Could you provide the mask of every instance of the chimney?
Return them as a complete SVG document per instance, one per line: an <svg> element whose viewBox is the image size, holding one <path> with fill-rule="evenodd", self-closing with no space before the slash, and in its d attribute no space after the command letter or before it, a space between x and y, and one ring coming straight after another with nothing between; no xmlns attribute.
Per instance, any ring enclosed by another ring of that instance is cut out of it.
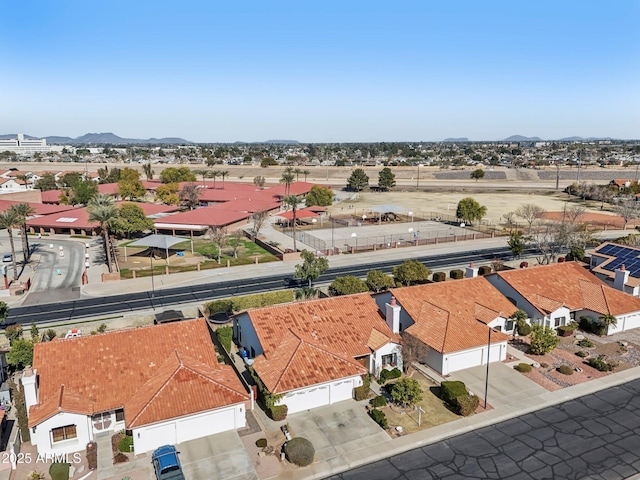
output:
<svg viewBox="0 0 640 480"><path fill-rule="evenodd" d="M474 278L478 276L478 271L479 271L478 267L475 267L473 262L472 261L468 267L466 267L465 279L466 278Z"/></svg>
<svg viewBox="0 0 640 480"><path fill-rule="evenodd" d="M22 376L21 381L24 391L27 415L30 407L38 404L37 371L30 367L26 367L23 372Z"/></svg>
<svg viewBox="0 0 640 480"><path fill-rule="evenodd" d="M386 322L393 333L397 334L400 333L400 318L401 306L397 305L395 297L392 297L389 303L385 303L386 311Z"/></svg>
<svg viewBox="0 0 640 480"><path fill-rule="evenodd" d="M624 291L626 283L627 283L629 278L630 272L626 270L623 263L620 268L615 270L614 287L619 290Z"/></svg>

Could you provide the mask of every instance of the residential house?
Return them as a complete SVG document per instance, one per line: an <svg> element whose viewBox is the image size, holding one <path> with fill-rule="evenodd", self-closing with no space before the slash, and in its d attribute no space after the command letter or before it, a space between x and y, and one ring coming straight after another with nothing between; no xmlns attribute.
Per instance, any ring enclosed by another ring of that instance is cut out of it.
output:
<svg viewBox="0 0 640 480"><path fill-rule="evenodd" d="M623 190L630 187L630 186L635 184L636 182L635 180L629 179L614 179L609 182L609 186L616 188L619 190Z"/></svg>
<svg viewBox="0 0 640 480"><path fill-rule="evenodd" d="M278 404L287 404L289 414L353 398L353 388L362 385L362 375L369 372L378 375L383 368L402 368L402 358L397 324L388 325L379 310L376 303L368 293L327 298L249 310L234 317L234 335L238 344L246 351L256 373L271 393L284 395Z"/></svg>
<svg viewBox="0 0 640 480"><path fill-rule="evenodd" d="M575 261L516 270L496 272L485 277L490 282L517 307L526 312L533 324L548 326L554 329L586 316L596 321L605 315L614 315L617 320L617 325L608 327L607 335L640 327L640 298L632 296L609 286Z"/></svg>
<svg viewBox="0 0 640 480"><path fill-rule="evenodd" d="M84 451L88 442L100 436L126 430L132 432L135 454L147 452L165 444L174 444L225 431L241 428L246 425L245 413L250 396L232 368L218 363L207 321L199 319L88 336L37 343L34 348L33 368L26 369L22 377L32 442L41 454L58 454Z"/></svg>
<svg viewBox="0 0 640 480"><path fill-rule="evenodd" d="M459 280L397 288L376 297L379 307L394 311L393 315L399 317L400 331L405 332L419 341L426 347L418 360L426 364L444 376L456 371L492 362L501 361L506 358L508 336L505 332L513 332L514 323L510 318L517 308L484 278L478 276ZM477 268L470 267L473 272L477 275Z"/></svg>
<svg viewBox="0 0 640 480"><path fill-rule="evenodd" d="M609 285L634 296L640 296L640 248L618 244L610 242L605 242L597 247L591 254L590 267L592 273Z"/></svg>

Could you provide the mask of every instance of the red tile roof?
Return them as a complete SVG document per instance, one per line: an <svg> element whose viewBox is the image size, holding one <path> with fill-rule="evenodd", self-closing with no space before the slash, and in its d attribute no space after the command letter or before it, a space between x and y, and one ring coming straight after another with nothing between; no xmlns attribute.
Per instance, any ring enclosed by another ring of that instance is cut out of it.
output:
<svg viewBox="0 0 640 480"><path fill-rule="evenodd" d="M294 195L306 195L312 188L316 184L305 182L294 182L289 185L289 192L287 193L285 184L281 184L267 189L266 191L275 196Z"/></svg>
<svg viewBox="0 0 640 480"><path fill-rule="evenodd" d="M561 305L566 305L571 311L587 309L602 315L608 314L617 315L633 312L640 311L640 298L632 296L608 286L589 271L576 262L566 262L556 264L540 266L510 271L503 271L496 273L517 291L530 303L544 315L556 309Z"/></svg>
<svg viewBox="0 0 640 480"><path fill-rule="evenodd" d="M206 227L223 227L249 218L252 214L245 212L237 212L211 207L202 207L197 209L164 217L160 219L155 220L155 223L160 229L162 224L196 225Z"/></svg>
<svg viewBox="0 0 640 480"><path fill-rule="evenodd" d="M312 217L318 217L319 215L310 209L301 209L296 211L296 219ZM293 210L289 210L284 212L278 213L277 216L282 217L288 220L293 220Z"/></svg>
<svg viewBox="0 0 640 480"><path fill-rule="evenodd" d="M210 206L209 208L221 210L227 210L232 211L254 213L260 211L269 211L280 207L280 202L261 200L257 200L250 198L243 198L222 203L218 203Z"/></svg>
<svg viewBox="0 0 640 480"><path fill-rule="evenodd" d="M254 369L269 391L278 394L305 387L355 375L363 375L367 373L367 369L349 356L334 350L307 336L287 330L278 347L269 357L260 356L254 360Z"/></svg>
<svg viewBox="0 0 640 480"><path fill-rule="evenodd" d="M136 205L140 207L143 211L146 216L156 215L162 213L170 213L175 212L180 210L180 207L171 205L157 204L142 202L124 201L115 202L118 207L122 205L127 203Z"/></svg>
<svg viewBox="0 0 640 480"><path fill-rule="evenodd" d="M33 215L44 215L71 210L75 207L66 205L47 205L39 203L29 202L24 202L12 200L8 200L0 199L0 211L6 210L13 205L26 203L35 210Z"/></svg>
<svg viewBox="0 0 640 480"><path fill-rule="evenodd" d="M99 194L113 195L117 195L119 190L119 188L118 183L109 183L105 184L97 184Z"/></svg>
<svg viewBox="0 0 640 480"><path fill-rule="evenodd" d="M390 291L415 323L407 328L407 332L438 352L448 353L486 345L488 331L486 325L499 317L508 318L518 309L483 277L473 278L394 289ZM499 332L492 335L493 342L501 342L507 340L508 336Z"/></svg>
<svg viewBox="0 0 640 480"><path fill-rule="evenodd" d="M98 223L89 222L89 216L86 207L79 208L74 207L65 211L31 219L27 221L27 226L32 227L41 227L64 228L82 229L89 230L99 227Z"/></svg>
<svg viewBox="0 0 640 480"><path fill-rule="evenodd" d="M41 194L41 198L43 203L59 203L62 190L57 189L59 190L54 190L42 191Z"/></svg>
<svg viewBox="0 0 640 480"><path fill-rule="evenodd" d="M136 426L194 413L196 407L200 411L213 409L249 399L242 385L229 366L219 365L206 321L198 319L89 336L35 344L33 363L39 377L39 404L30 409L29 418L30 425L38 424L60 409L72 408L82 413L90 413L108 411L125 406L125 414L127 425L134 421ZM59 387L64 384L63 396Z"/></svg>

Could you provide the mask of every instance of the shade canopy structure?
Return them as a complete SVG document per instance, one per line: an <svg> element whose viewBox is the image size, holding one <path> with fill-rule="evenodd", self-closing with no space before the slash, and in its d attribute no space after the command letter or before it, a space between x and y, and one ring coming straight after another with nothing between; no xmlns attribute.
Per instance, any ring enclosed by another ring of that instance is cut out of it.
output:
<svg viewBox="0 0 640 480"><path fill-rule="evenodd" d="M306 218L311 217L318 217L318 214L308 209L300 209L302 210L297 210L295 215L296 219ZM288 211L277 214L277 216L282 217L288 220L293 220L293 210Z"/></svg>
<svg viewBox="0 0 640 480"><path fill-rule="evenodd" d="M170 236L172 235L152 234L137 241L128 244L129 247L136 247L159 248L164 249L166 254L167 262L169 257L168 250L175 245L187 241L191 241L191 251L193 254L193 240L189 238ZM125 244L125 260L127 256L126 250L127 246Z"/></svg>
<svg viewBox="0 0 640 480"><path fill-rule="evenodd" d="M407 209L397 205L389 204L385 204L376 206L370 208L371 211L378 213L402 213L406 211L407 211Z"/></svg>

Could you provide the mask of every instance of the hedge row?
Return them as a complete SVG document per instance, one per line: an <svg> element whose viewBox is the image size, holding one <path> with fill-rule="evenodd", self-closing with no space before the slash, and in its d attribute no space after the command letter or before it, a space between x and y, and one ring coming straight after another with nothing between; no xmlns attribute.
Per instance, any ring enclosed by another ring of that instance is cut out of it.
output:
<svg viewBox="0 0 640 480"><path fill-rule="evenodd" d="M380 373L380 379L381 383L385 383L387 380L401 377L401 372L398 368L394 368L391 370L383 369Z"/></svg>
<svg viewBox="0 0 640 480"><path fill-rule="evenodd" d="M273 305L293 302L295 298L295 294L294 290L281 290L283 291L270 292L255 294L208 302L206 306L210 314L219 313L233 313L253 308L259 308Z"/></svg>
<svg viewBox="0 0 640 480"><path fill-rule="evenodd" d="M281 421L286 419L288 411L287 405L280 405L267 408L266 413L268 417L275 421Z"/></svg>
<svg viewBox="0 0 640 480"><path fill-rule="evenodd" d="M457 413L464 416L469 416L475 412L479 404L479 399L477 396L469 394L464 383L460 381L445 381L441 383L441 395L443 400L451 406L452 406Z"/></svg>

